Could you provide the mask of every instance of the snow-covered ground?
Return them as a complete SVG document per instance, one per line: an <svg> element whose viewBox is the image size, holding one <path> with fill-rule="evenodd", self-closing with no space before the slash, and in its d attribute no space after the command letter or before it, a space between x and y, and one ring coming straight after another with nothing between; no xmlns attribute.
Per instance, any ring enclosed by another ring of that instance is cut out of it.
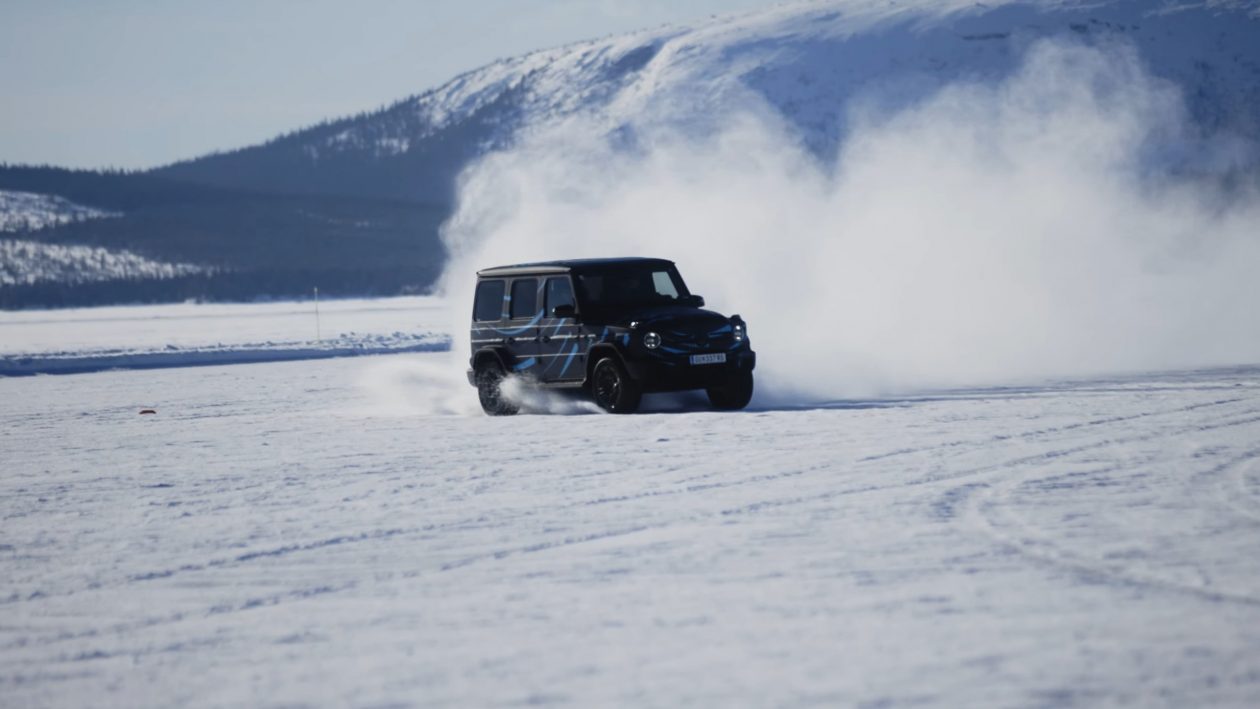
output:
<svg viewBox="0 0 1260 709"><path fill-rule="evenodd" d="M1260 699L1260 369L1200 371L715 414L697 408L630 416L402 416L361 383L393 365L435 363L443 353L0 380L0 696L5 706L373 706L606 705L1057 706L1255 706ZM422 401L434 392L401 382L394 393Z"/></svg>
<svg viewBox="0 0 1260 709"><path fill-rule="evenodd" d="M317 307L314 301L243 304L186 304L54 310L0 311L0 375L79 372L114 368L159 367L302 359L393 352L445 350L449 347L447 309L441 300L429 297L403 297L383 299L322 300Z"/></svg>

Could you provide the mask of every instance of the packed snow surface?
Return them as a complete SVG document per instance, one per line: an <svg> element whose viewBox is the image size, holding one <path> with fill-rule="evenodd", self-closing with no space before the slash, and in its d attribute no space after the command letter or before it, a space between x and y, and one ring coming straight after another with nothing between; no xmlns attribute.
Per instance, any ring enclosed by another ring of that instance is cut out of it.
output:
<svg viewBox="0 0 1260 709"><path fill-rule="evenodd" d="M117 368L145 368L319 358L351 355L448 350L450 338L440 331L448 326L446 304L439 299L426 297L383 298L241 304L179 304L54 310L0 311L0 376L45 373L65 373Z"/></svg>
<svg viewBox="0 0 1260 709"><path fill-rule="evenodd" d="M643 416L398 416L358 384L386 361L423 362L444 354L0 379L0 517L0 696L12 706L350 705L365 706L609 705L1088 706L1256 706L1260 685L1260 369L1214 370L770 408L725 415L659 398ZM433 393L416 386L400 392L420 400Z"/></svg>

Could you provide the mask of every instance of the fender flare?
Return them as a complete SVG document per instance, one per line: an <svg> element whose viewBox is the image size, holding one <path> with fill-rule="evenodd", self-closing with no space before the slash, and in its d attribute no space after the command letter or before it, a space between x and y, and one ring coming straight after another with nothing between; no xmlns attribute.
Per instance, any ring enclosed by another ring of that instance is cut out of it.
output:
<svg viewBox="0 0 1260 709"><path fill-rule="evenodd" d="M588 350L585 370L585 383L589 383L592 377L594 368L599 361L605 357L611 357L617 361L625 371L629 372L623 355L617 347L606 342L595 345Z"/></svg>
<svg viewBox="0 0 1260 709"><path fill-rule="evenodd" d="M502 348L496 347L483 347L472 354L470 363L473 371L475 372L480 364L488 359L492 359L496 361L505 372L512 372L508 365L509 356Z"/></svg>

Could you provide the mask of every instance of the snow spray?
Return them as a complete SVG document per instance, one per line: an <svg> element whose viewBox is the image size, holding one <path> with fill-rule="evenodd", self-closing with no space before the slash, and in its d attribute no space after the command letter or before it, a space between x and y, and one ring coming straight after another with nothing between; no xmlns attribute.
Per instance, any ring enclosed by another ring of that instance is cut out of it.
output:
<svg viewBox="0 0 1260 709"><path fill-rule="evenodd" d="M914 388L991 384L1059 376L1260 361L1260 333L1254 314L1260 299L1260 202L1253 184L1221 189L1214 175L1178 175L1159 166L1161 151L1195 149L1177 87L1147 74L1132 50L1098 49L1047 40L1030 46L1020 68L1001 82L950 84L917 105L887 114L850 107L847 133L836 155L820 159L751 91L744 92L723 131L697 138L648 116L628 130L638 137L629 148L589 116L528 131L515 147L488 155L465 171L457 209L443 233L451 258L440 285L452 303L453 377L462 379L467 359L467 321L477 268L528 260L634 255L675 259L690 287L718 311L744 315L758 356L758 403L876 395Z"/></svg>

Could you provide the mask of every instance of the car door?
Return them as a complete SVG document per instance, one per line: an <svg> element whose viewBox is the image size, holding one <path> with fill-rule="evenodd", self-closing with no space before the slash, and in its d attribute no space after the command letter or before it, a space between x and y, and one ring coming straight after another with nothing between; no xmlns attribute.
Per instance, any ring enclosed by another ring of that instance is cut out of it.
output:
<svg viewBox="0 0 1260 709"><path fill-rule="evenodd" d="M532 376L537 376L541 370L539 363L539 327L543 317L540 280L534 277L512 279L510 286L508 305L509 319L499 331L504 338L504 345L512 357L511 369L513 373Z"/></svg>
<svg viewBox="0 0 1260 709"><path fill-rule="evenodd" d="M556 315L556 308L562 306L576 307L571 280L568 276L547 277L543 286L544 304L544 315L540 325L539 359L542 370L539 378L551 382L565 382L580 381L584 376L582 349L583 343L577 318L572 316L560 317Z"/></svg>
<svg viewBox="0 0 1260 709"><path fill-rule="evenodd" d="M474 353L484 348L492 348L503 344L503 336L498 332L504 325L505 306L507 299L506 282L500 279L486 279L478 282L475 293L474 310L470 329L471 349Z"/></svg>

